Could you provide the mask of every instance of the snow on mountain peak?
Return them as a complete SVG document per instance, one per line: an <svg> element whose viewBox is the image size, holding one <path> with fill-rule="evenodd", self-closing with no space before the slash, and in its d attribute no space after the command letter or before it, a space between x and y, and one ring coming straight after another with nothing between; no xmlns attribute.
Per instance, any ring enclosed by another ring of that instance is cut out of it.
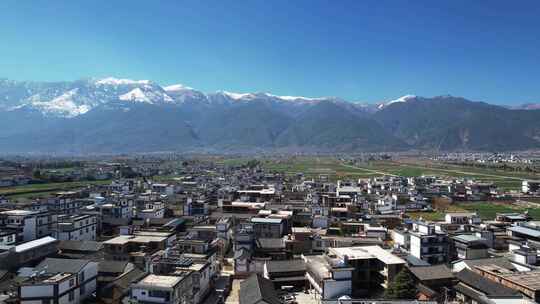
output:
<svg viewBox="0 0 540 304"><path fill-rule="evenodd" d="M193 88L186 86L185 86L181 84L174 84L176 85L172 85L164 87L162 88L167 92L172 92L189 91L194 90Z"/></svg>
<svg viewBox="0 0 540 304"><path fill-rule="evenodd" d="M96 84L101 85L146 85L150 84L150 80L141 80L121 79L112 77L108 77L103 79L102 79L95 82Z"/></svg>
<svg viewBox="0 0 540 304"><path fill-rule="evenodd" d="M143 103L153 104L156 102L164 101L165 102L173 102L173 99L169 96L159 91L155 91L150 87L146 87L140 88L138 87L125 94L119 96L118 99L124 101L140 102Z"/></svg>
<svg viewBox="0 0 540 304"><path fill-rule="evenodd" d="M60 115L70 118L83 114L87 112L91 109L89 105L83 104L76 104L73 99L78 92L77 88L66 92L63 94L49 101L39 101L39 96L33 97L37 100L31 102L32 106L41 109L44 113Z"/></svg>
<svg viewBox="0 0 540 304"><path fill-rule="evenodd" d="M406 102L409 100L413 99L417 97L416 95L412 95L408 94L410 95L406 95L394 100L388 102L387 105L395 103Z"/></svg>
<svg viewBox="0 0 540 304"><path fill-rule="evenodd" d="M326 98L313 98L301 96L286 96L274 95L269 93L265 93L267 96L272 97L286 101L291 101L310 102L316 102L324 99Z"/></svg>
<svg viewBox="0 0 540 304"><path fill-rule="evenodd" d="M218 93L221 93L226 96L234 100L248 99L248 98L250 99L254 97L254 94L250 93L237 93L225 91L221 91Z"/></svg>
<svg viewBox="0 0 540 304"><path fill-rule="evenodd" d="M125 94L119 96L119 99L125 101L131 101L148 103L152 103L152 102L140 88L136 88L131 91Z"/></svg>

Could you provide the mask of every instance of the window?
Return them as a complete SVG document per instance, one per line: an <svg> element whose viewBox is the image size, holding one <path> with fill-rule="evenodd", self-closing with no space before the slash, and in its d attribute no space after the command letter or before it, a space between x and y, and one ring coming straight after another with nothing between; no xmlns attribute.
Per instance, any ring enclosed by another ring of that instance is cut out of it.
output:
<svg viewBox="0 0 540 304"><path fill-rule="evenodd" d="M74 300L74 291L70 291L69 293L69 297L68 299L70 302Z"/></svg>
<svg viewBox="0 0 540 304"><path fill-rule="evenodd" d="M85 274L83 270L80 274L80 279L81 285L85 280Z"/></svg>
<svg viewBox="0 0 540 304"><path fill-rule="evenodd" d="M70 288L71 287L75 285L75 279L70 279L69 284Z"/></svg>
<svg viewBox="0 0 540 304"><path fill-rule="evenodd" d="M50 304L51 302L51 300L49 299L43 299L42 302L42 304Z"/></svg>
<svg viewBox="0 0 540 304"><path fill-rule="evenodd" d="M80 295L83 296L84 296L85 292L85 288L86 284L84 284L80 286Z"/></svg>

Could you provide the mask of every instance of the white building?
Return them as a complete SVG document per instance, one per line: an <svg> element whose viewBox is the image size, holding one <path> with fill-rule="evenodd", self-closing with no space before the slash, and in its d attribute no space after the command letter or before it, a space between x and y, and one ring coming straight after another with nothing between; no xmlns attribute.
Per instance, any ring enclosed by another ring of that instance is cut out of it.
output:
<svg viewBox="0 0 540 304"><path fill-rule="evenodd" d="M142 210L138 210L137 213L137 217L141 219L159 218L163 218L165 214L165 206L163 202L159 201L160 202L148 202L144 204L144 208Z"/></svg>
<svg viewBox="0 0 540 304"><path fill-rule="evenodd" d="M86 260L72 259L59 259L47 258L35 268L31 277L26 281L21 284L19 291L19 299L21 304L53 303L66 304L81 303L96 291L97 263Z"/></svg>
<svg viewBox="0 0 540 304"><path fill-rule="evenodd" d="M435 226L427 223L418 222L413 224L413 231L410 231L410 254L419 259L421 259L431 264L439 264L448 260L448 249L449 245L448 236L444 233L435 231Z"/></svg>
<svg viewBox="0 0 540 304"><path fill-rule="evenodd" d="M447 213L445 216L445 222L449 224L480 224L481 222L481 218L475 213L469 213L466 212L462 213Z"/></svg>
<svg viewBox="0 0 540 304"><path fill-rule="evenodd" d="M172 304L183 304L192 303L191 276L173 276L149 274L136 284L131 287L131 301L138 303L149 303Z"/></svg>
<svg viewBox="0 0 540 304"><path fill-rule="evenodd" d="M55 233L55 237L59 240L69 240L88 241L92 241L96 240L97 220L96 215L74 215L72 216L60 216L58 219L58 227Z"/></svg>
<svg viewBox="0 0 540 304"><path fill-rule="evenodd" d="M15 245L15 244L17 241L17 233L15 230L9 229L1 229L0 232L0 245L3 246L8 246Z"/></svg>
<svg viewBox="0 0 540 304"><path fill-rule="evenodd" d="M29 241L33 240L37 238L37 217L38 212L25 210L8 210L0 213L0 217L2 222L2 225L7 228L14 229L18 230L18 239L24 241Z"/></svg>

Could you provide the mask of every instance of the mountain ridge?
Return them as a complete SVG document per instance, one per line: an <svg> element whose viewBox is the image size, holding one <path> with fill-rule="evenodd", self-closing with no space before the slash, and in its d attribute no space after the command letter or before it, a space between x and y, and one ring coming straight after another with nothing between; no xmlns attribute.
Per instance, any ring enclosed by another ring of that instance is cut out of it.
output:
<svg viewBox="0 0 540 304"><path fill-rule="evenodd" d="M205 93L181 84L162 86L149 80L134 80L110 77L102 79L89 79L70 82L22 82L0 79L0 153L44 152L49 153L150 152L155 151L189 151L193 150L238 151L257 149L287 151L397 151L413 149L428 150L515 150L540 148L540 110L504 107L447 95L428 98L411 95L376 104L351 102L335 97L280 96L265 92L249 93L236 93L224 91Z"/></svg>

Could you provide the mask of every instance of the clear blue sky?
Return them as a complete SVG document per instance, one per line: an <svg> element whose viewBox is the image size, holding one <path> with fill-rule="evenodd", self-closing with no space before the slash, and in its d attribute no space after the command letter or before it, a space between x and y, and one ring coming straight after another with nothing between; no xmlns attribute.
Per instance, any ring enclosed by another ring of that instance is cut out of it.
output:
<svg viewBox="0 0 540 304"><path fill-rule="evenodd" d="M105 0L80 1L66 0L42 1L1 0L0 5L0 77L21 80L72 80L81 78L111 76L154 80L162 84L182 83L207 92L218 90L239 91L266 91L282 95L337 96L356 101L376 102L410 94L426 96L449 94L496 103L540 102L540 1L457 0L441 1L293 0L140 1L134 0L119 1Z"/></svg>

